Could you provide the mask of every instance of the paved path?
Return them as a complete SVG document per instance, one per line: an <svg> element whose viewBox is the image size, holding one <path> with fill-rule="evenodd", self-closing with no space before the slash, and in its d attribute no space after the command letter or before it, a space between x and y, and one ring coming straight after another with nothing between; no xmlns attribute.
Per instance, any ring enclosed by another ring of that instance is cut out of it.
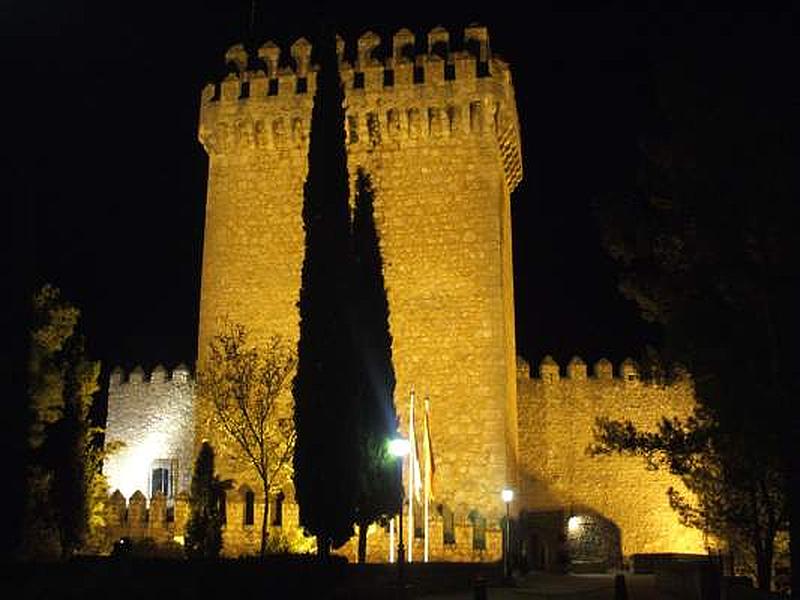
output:
<svg viewBox="0 0 800 600"><path fill-rule="evenodd" d="M536 573L517 580L517 586L512 588L488 588L487 600L614 600L614 575L557 575ZM653 575L637 575L625 574L629 600L657 600ZM422 596L419 600L471 600L475 597L471 590L459 593L451 594Z"/></svg>

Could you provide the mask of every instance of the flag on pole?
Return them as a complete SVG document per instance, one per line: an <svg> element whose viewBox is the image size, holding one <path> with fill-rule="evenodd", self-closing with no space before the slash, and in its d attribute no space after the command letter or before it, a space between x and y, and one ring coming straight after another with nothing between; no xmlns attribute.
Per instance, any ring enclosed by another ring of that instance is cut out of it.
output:
<svg viewBox="0 0 800 600"><path fill-rule="evenodd" d="M408 484L408 539L407 554L408 562L413 562L413 544L415 531L414 522L414 497L419 501L420 496L421 480L419 473L419 466L417 458L417 448L414 424L414 413L415 395L412 387L410 398L408 433L410 446L409 461Z"/></svg>
<svg viewBox="0 0 800 600"><path fill-rule="evenodd" d="M424 485L423 515L424 519L424 562L429 562L429 516L430 504L432 497L432 481L434 469L429 419L429 400L427 397L425 401L423 444Z"/></svg>
<svg viewBox="0 0 800 600"><path fill-rule="evenodd" d="M417 436L415 431L414 414L415 395L412 389L409 417L410 468L410 473L409 498L413 498L420 502L423 483L419 457L420 455Z"/></svg>
<svg viewBox="0 0 800 600"><path fill-rule="evenodd" d="M423 453L424 469L425 473L424 478L424 485L427 491L428 498L433 500L433 479L435 472L435 463L432 448L432 440L430 428L430 400L426 398L425 403L423 445Z"/></svg>

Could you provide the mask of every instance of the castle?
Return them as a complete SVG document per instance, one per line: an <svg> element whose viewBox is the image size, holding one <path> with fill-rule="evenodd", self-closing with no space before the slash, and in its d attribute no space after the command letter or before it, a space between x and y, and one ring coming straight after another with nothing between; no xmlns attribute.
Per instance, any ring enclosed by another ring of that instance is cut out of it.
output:
<svg viewBox="0 0 800 600"><path fill-rule="evenodd" d="M430 539L432 560L497 560L502 552L502 488L513 487L517 543L533 567L554 568L567 549L572 562L616 564L622 555L659 551L702 551L701 535L680 525L666 498L666 488L681 483L665 473L646 471L640 460L620 457L589 458L585 454L595 416L623 417L649 428L663 414L688 415L694 403L690 381L664 388L640 382L633 362L623 363L615 377L611 364L600 360L589 377L584 362L573 358L564 375L550 358L541 364L534 378L515 352L510 200L522 174L519 126L509 65L491 54L488 31L482 26L469 26L457 50L446 30L437 27L427 34L427 52L416 55L414 33L401 29L385 51L375 33L359 37L353 64L345 60L344 43L339 41L340 72L345 90L348 167L352 178L361 166L371 175L376 189L375 214L383 253L397 385L395 398L403 432L408 430L407 392L413 387L429 399L436 465ZM199 322L199 365L223 318L245 324L256 343L276 333L294 341L298 334L297 302L305 243L301 216L315 78L310 42L301 38L290 47L291 61L282 60L280 48L268 41L251 57L240 44L225 53L232 72L202 90L199 138L210 157ZM110 380L107 439L126 441L126 447L108 460L105 469L115 494L110 505L110 531L166 539L180 535L192 454L203 438L218 448L218 470L238 485L226 503L225 549L233 555L255 550L259 538L252 525L269 502L273 533L300 539L291 484L274 498L258 498L256 479L220 432L208 426L211 408L195 401L189 369L180 366L169 376L159 367L147 379L139 368L126 376L116 369ZM389 555L389 533L377 527L368 535L369 560L386 560ZM342 552L353 555L352 542Z"/></svg>

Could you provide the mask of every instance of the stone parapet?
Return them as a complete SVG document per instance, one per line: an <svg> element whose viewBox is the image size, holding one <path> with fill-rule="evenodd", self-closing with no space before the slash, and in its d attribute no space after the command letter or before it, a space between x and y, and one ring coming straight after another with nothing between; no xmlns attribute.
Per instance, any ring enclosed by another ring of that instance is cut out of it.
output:
<svg viewBox="0 0 800 600"><path fill-rule="evenodd" d="M488 33L484 27L474 26L465 30L463 50L451 49L449 33L439 26L427 34L427 53L415 54L415 35L405 28L395 34L391 48L381 49L381 40L375 33L367 32L357 39L355 62L344 61L345 45L340 39L340 71L346 94L348 144L373 148L381 143L410 145L470 135L491 135L498 147L509 194L523 178L518 117L509 67L503 60L491 56ZM250 56L241 44L231 47L225 55L231 71L222 80L207 84L202 92L199 137L210 156L232 156L254 149L267 154L296 150L306 151L317 69L310 61L312 44L301 38L291 46L289 65L281 65L281 49L270 40L262 45L255 56ZM382 51L386 58L375 58Z"/></svg>
<svg viewBox="0 0 800 600"><path fill-rule="evenodd" d="M158 543L177 542L183 544L189 513L189 499L185 493L170 501L161 494L157 494L149 501L138 490L127 501L118 489L110 496L106 505L106 523L105 536L109 546L123 537L138 540L149 538ZM476 547L473 524L466 520L455 524L455 538L447 544L444 540L441 517L431 518L429 534L429 558L435 562L495 562L502 558L502 531L496 526L487 526L482 547ZM256 497L253 507L252 519L248 519L244 496L236 491L229 491L225 502L226 518L223 527L223 555L233 557L258 554L260 546L261 520L265 506L263 500ZM276 521L274 503L270 509L268 524L268 536L270 540L270 551L277 552L290 551L296 553L315 552L315 540L304 535L299 525L297 504L285 501L282 505L280 521ZM398 544L397 537L391 538L388 528L374 524L369 527L367 538L367 562L375 563L388 562L391 556L389 544ZM342 547L334 552L354 563L357 559L358 531L356 527L355 535ZM416 536L412 555L415 562L423 562L424 539Z"/></svg>

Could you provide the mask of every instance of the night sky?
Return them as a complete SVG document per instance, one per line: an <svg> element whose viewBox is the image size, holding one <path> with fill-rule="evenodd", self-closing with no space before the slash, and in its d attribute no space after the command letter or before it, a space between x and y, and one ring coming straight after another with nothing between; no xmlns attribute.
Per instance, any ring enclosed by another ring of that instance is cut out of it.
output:
<svg viewBox="0 0 800 600"><path fill-rule="evenodd" d="M0 152L4 169L5 238L12 241L11 263L28 287L48 280L61 287L65 296L83 310L82 324L92 356L102 360L105 374L114 366L192 363L195 352L207 161L196 135L200 89L223 69L224 49L246 37L250 1L164 2L113 2L91 8L67 2L3 4L2 25L6 142ZM459 3L375 2L393 9L350 4L332 9L351 51L358 35L371 28L388 44L397 28L409 27L420 37L439 23L451 31L451 41L460 44L463 27L474 20L488 26L493 52L510 62L521 121L525 179L512 197L518 353L534 363L550 352L563 366L576 353L591 363L604 355L616 363L657 339L657 333L639 320L635 306L617 292L614 266L603 252L591 207L610 194L625 193L636 184L638 143L654 113L654 78L663 64L683 64L701 80L718 72L736 72L740 60L754 61L769 50L770 30L782 20L780 15L703 13L625 12L618 3L532 3L524 14L516 2ZM313 11L303 2L281 4L257 2L255 42L273 39L285 50L300 35L312 35Z"/></svg>

